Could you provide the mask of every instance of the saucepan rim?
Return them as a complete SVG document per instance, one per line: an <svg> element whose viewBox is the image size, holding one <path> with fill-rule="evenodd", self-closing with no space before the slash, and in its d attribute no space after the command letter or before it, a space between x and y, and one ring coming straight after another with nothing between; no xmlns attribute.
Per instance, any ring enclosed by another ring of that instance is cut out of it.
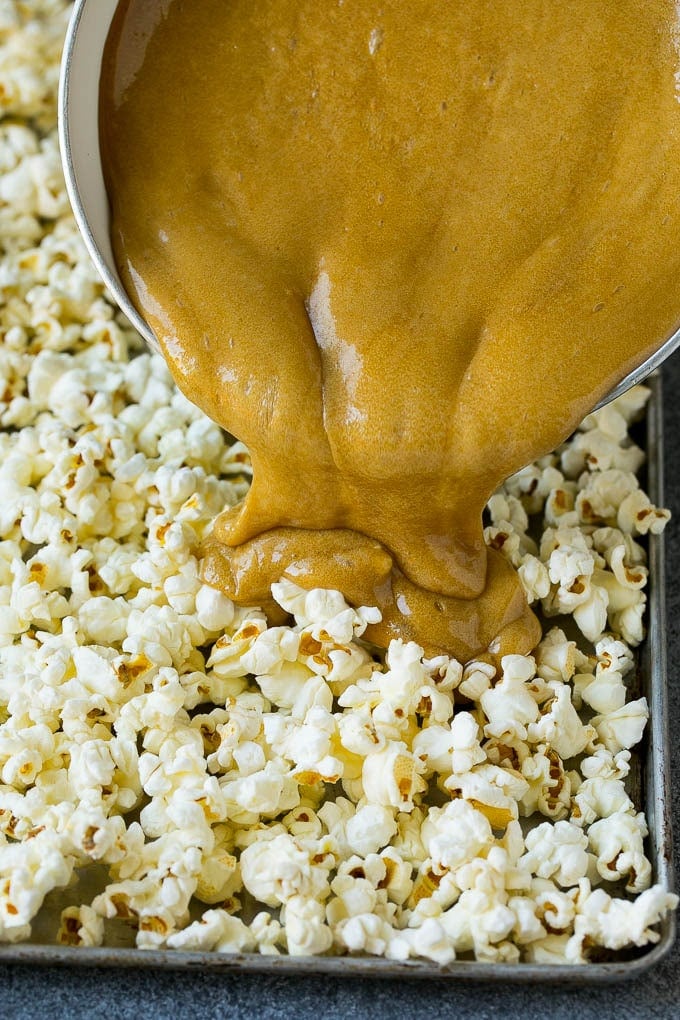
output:
<svg viewBox="0 0 680 1020"><path fill-rule="evenodd" d="M82 41L81 34L85 9L93 10L95 5L89 0L75 0L74 6L66 37L61 69L58 104L60 145L67 190L78 226L89 253L99 273L121 309L153 350L159 351L159 343L153 331L134 306L116 269L112 254L108 257L92 226L92 197L83 189L79 167L87 161L94 166L102 185L101 193L105 198L98 132L91 132L86 146L80 143L85 132L81 123L74 124L73 83L74 71L84 59L99 61L96 68L101 67L101 54L92 53L87 40ZM680 345L680 324L669 338L641 364L624 377L596 407L601 407L642 381L665 361ZM99 18L104 14L102 0L96 0ZM116 0L111 0L111 18L115 10ZM111 245L107 236L104 245Z"/></svg>

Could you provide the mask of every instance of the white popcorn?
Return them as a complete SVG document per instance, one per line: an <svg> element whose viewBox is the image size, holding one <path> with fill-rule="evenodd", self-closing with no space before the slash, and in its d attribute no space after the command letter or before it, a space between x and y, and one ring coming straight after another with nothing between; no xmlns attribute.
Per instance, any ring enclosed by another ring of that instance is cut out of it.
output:
<svg viewBox="0 0 680 1020"><path fill-rule="evenodd" d="M528 784L521 774L509 768L501 768L490 763L486 763L476 766L467 773L453 774L445 781L444 786L455 797L461 796L486 817L494 829L501 830L518 817L518 803L528 790Z"/></svg>
<svg viewBox="0 0 680 1020"><path fill-rule="evenodd" d="M579 825L588 825L599 818L607 818L616 813L622 811L626 812L632 809L633 805L625 789L623 782L617 778L597 776L583 781L574 797L574 805L571 818Z"/></svg>
<svg viewBox="0 0 680 1020"><path fill-rule="evenodd" d="M607 624L607 616L609 605L609 593L607 588L600 584L590 583L583 586L583 592L573 610L574 619L584 636L592 642L596 642L602 634ZM594 574L600 581L606 576L603 572L598 572ZM562 605L559 607L562 611L569 608L563 599Z"/></svg>
<svg viewBox="0 0 680 1020"><path fill-rule="evenodd" d="M647 496L640 489L635 488L622 500L617 513L617 525L624 533L651 534L660 534L670 518L670 514L668 510L653 506Z"/></svg>
<svg viewBox="0 0 680 1020"><path fill-rule="evenodd" d="M406 915L409 925L416 926L426 917L440 916L442 912L458 900L461 890L455 873L443 870L430 858L426 858L420 866L413 882L412 890L407 902L408 911Z"/></svg>
<svg viewBox="0 0 680 1020"><path fill-rule="evenodd" d="M540 718L527 726L527 739L532 743L545 743L550 745L562 759L572 758L582 752L595 736L593 727L582 723L571 701L571 691L569 686L558 681L550 681L548 685L552 693L552 697L542 708Z"/></svg>
<svg viewBox="0 0 680 1020"><path fill-rule="evenodd" d="M341 947L345 948L351 952L363 952L374 955L384 955L391 941L393 930L390 923L370 912L356 915L340 922L335 929L335 937Z"/></svg>
<svg viewBox="0 0 680 1020"><path fill-rule="evenodd" d="M456 773L462 773L470 771L477 765L484 762L486 758L486 754L479 744L479 728L477 722L471 714L466 712L458 712L451 723L451 736L453 745L451 763L451 772Z"/></svg>
<svg viewBox="0 0 680 1020"><path fill-rule="evenodd" d="M608 671L615 671L625 676L631 672L634 667L634 656L632 651L623 641L615 639L612 635L605 635L601 641L596 645L596 653L598 657L597 673Z"/></svg>
<svg viewBox="0 0 680 1020"><path fill-rule="evenodd" d="M364 757L371 752L384 748L386 741L386 737L383 729L376 726L371 713L366 710L355 710L349 713L344 713L337 719L338 733L343 748L352 755ZM414 739L413 751L421 756L425 752L417 747ZM439 731L440 727L431 727L431 728Z"/></svg>
<svg viewBox="0 0 680 1020"><path fill-rule="evenodd" d="M424 766L423 762L409 750L403 742L389 740L383 749L368 754L364 761L362 771L362 785L367 802L394 808L407 812L413 810L414 804L413 798L426 789L426 784L422 777Z"/></svg>
<svg viewBox="0 0 680 1020"><path fill-rule="evenodd" d="M275 677L280 669L287 664L296 662L300 646L300 636L286 628L268 628L257 636L248 649L243 652L241 660L246 672L252 673L258 676L273 673ZM286 707L290 707L294 703L291 701Z"/></svg>
<svg viewBox="0 0 680 1020"><path fill-rule="evenodd" d="M381 617L377 609L364 607L354 610L347 605L341 593L319 589L306 591L287 579L272 585L272 593L277 602L288 612L293 614L298 625L303 628L311 626L326 627L340 626L342 635L347 635L346 622L349 621L355 635L360 636L369 623L378 623Z"/></svg>
<svg viewBox="0 0 680 1020"><path fill-rule="evenodd" d="M602 888L591 891L589 883L584 881L581 885L577 902L574 929L572 953L580 955L586 938L591 944L603 946L609 949L619 949L626 945L640 946L658 941L659 935L652 928L668 909L677 906L678 898L657 884L641 893L634 901L612 898Z"/></svg>
<svg viewBox="0 0 680 1020"><path fill-rule="evenodd" d="M205 857L202 862L195 893L196 898L203 903L212 904L223 902L240 889L241 882L237 859L224 848L217 848Z"/></svg>
<svg viewBox="0 0 680 1020"><path fill-rule="evenodd" d="M95 801L86 802L84 801L74 807L63 827L64 834L68 836L74 852L78 852L84 859L88 858L92 861L102 860L113 862L119 859L121 843L125 841L125 824L120 816L108 817L104 805Z"/></svg>
<svg viewBox="0 0 680 1020"><path fill-rule="evenodd" d="M435 771L447 775L451 772L452 764L452 757L454 749L451 729L447 727L434 725L423 729L417 733L413 740L412 746L414 752L426 765L428 775ZM364 754L373 749L368 745Z"/></svg>
<svg viewBox="0 0 680 1020"><path fill-rule="evenodd" d="M348 820L346 827L346 837L349 848L354 852L364 857L377 852L388 844L397 831L393 810L373 804L367 804L357 810L356 814Z"/></svg>
<svg viewBox="0 0 680 1020"><path fill-rule="evenodd" d="M330 850L342 859L349 857L351 853L346 836L346 825L355 812L355 805L348 798L340 796L334 800L326 800L318 810L318 817L327 831L330 838Z"/></svg>
<svg viewBox="0 0 680 1020"><path fill-rule="evenodd" d="M266 621L260 617L251 617L241 623L233 634L225 634L215 642L210 656L207 662L207 666L212 669L217 676L224 678L245 676L247 672L242 666L241 657L251 646L260 634L266 630Z"/></svg>
<svg viewBox="0 0 680 1020"><path fill-rule="evenodd" d="M532 686L535 670L534 660L529 657L513 656L505 656L502 663L503 675L500 681L492 688L482 694L479 700L488 721L483 730L487 736L500 738L513 737L523 740L527 738L527 727L539 717L539 707Z"/></svg>
<svg viewBox="0 0 680 1020"><path fill-rule="evenodd" d="M246 952L253 948L255 940L250 930L242 921L223 910L216 909L205 912L202 917L185 928L168 936L167 944L170 949L189 951L200 951L213 950L224 953L235 953Z"/></svg>
<svg viewBox="0 0 680 1020"><path fill-rule="evenodd" d="M380 888L385 890L388 899L399 905L404 904L411 894L413 889L412 872L412 865L392 846L388 846L381 852L380 856L384 862L385 874L379 881Z"/></svg>
<svg viewBox="0 0 680 1020"><path fill-rule="evenodd" d="M455 800L444 808L431 808L421 827L422 842L426 852L431 858L435 867L441 870L454 870L489 849L493 842L492 828L486 816L465 801Z"/></svg>
<svg viewBox="0 0 680 1020"><path fill-rule="evenodd" d="M554 680L568 682L573 676L576 670L577 662L577 651L575 642L567 640L563 632L558 628L552 628L539 644L535 652L536 670L538 675L547 681Z"/></svg>
<svg viewBox="0 0 680 1020"><path fill-rule="evenodd" d="M503 949L495 948L509 936L515 924L515 914L506 904L497 902L478 890L465 890L458 901L438 919L444 930L450 939L457 953L474 950L476 958L482 960L498 960L504 958ZM519 956L515 949L515 959Z"/></svg>
<svg viewBox="0 0 680 1020"><path fill-rule="evenodd" d="M457 684L458 691L465 697L475 701L480 700L483 693L488 690L496 673L496 668L489 663L473 661L467 664L463 670L462 675Z"/></svg>
<svg viewBox="0 0 680 1020"><path fill-rule="evenodd" d="M513 937L518 946L524 946L545 936L546 931L536 914L536 902L532 897L524 896L509 897L507 906L515 914L515 922L513 928Z"/></svg>
<svg viewBox="0 0 680 1020"><path fill-rule="evenodd" d="M626 700L626 688L623 682L621 674L614 670L602 670L598 668L595 677L582 685L581 690L581 699L595 711L606 715L622 708Z"/></svg>
<svg viewBox="0 0 680 1020"><path fill-rule="evenodd" d="M251 934L255 942L257 950L261 955L281 955L279 946L285 942L282 925L265 910L256 915L250 925Z"/></svg>
<svg viewBox="0 0 680 1020"><path fill-rule="evenodd" d="M574 886L586 874L588 867L588 856L587 852L588 840L581 829L567 821L561 820L552 825L546 822L531 830L526 837L527 852L519 863L541 878L551 878L562 887Z"/></svg>
<svg viewBox="0 0 680 1020"><path fill-rule="evenodd" d="M108 785L112 782L116 766L107 743L101 740L90 740L73 746L71 752L71 758L69 766L69 783L75 792L86 795L88 790L96 786L102 787Z"/></svg>
<svg viewBox="0 0 680 1020"><path fill-rule="evenodd" d="M259 815L272 816L296 807L300 798L297 784L285 763L278 761L268 761L262 769L249 775L222 781L221 788L229 816L244 823L249 819L254 822Z"/></svg>
<svg viewBox="0 0 680 1020"><path fill-rule="evenodd" d="M626 777L630 771L631 752L627 750L621 750L615 754L603 747L598 747L594 754L582 760L580 770L583 776L587 779L597 778L606 779L621 779Z"/></svg>
<svg viewBox="0 0 680 1020"><path fill-rule="evenodd" d="M631 493L639 489L639 484L635 476L630 472L614 469L607 469L590 475L586 483L581 489L579 496L581 502L587 501L587 507L584 511L587 519L604 523L613 526L621 526L617 521L617 516L620 506Z"/></svg>
<svg viewBox="0 0 680 1020"><path fill-rule="evenodd" d="M306 955L316 955L326 952L332 946L333 936L331 930L325 922L325 910L323 904L297 895L287 900L282 910L282 917L285 927L288 952L291 956Z"/></svg>
<svg viewBox="0 0 680 1020"><path fill-rule="evenodd" d="M290 835L280 835L265 843L253 843L244 849L240 858L241 872L244 886L258 901L272 907L285 903L296 896L319 901L329 894L328 867L312 862L309 854Z"/></svg>
<svg viewBox="0 0 680 1020"><path fill-rule="evenodd" d="M86 905L65 908L61 913L60 927L56 937L58 943L74 946L99 946L103 944L104 938L104 923L102 918L90 907Z"/></svg>
<svg viewBox="0 0 680 1020"><path fill-rule="evenodd" d="M518 575L521 581L530 605L548 597L550 590L550 577L547 567L536 556L526 553L518 567Z"/></svg>
<svg viewBox="0 0 680 1020"><path fill-rule="evenodd" d="M557 935L548 935L542 939L534 941L526 947L525 954L527 961L532 963L552 965L570 963L583 963L587 961L577 949L576 953L567 934L559 934Z"/></svg>
<svg viewBox="0 0 680 1020"><path fill-rule="evenodd" d="M545 532L541 545L541 559L547 559L549 577L551 582L568 591L573 587L576 582L591 575L595 566L591 540L577 528L563 526L557 529L550 529Z"/></svg>
<svg viewBox="0 0 680 1020"><path fill-rule="evenodd" d="M597 869L603 879L614 881L623 878L627 878L626 889L630 892L640 892L649 887L651 876L651 866L644 853L643 842L648 833L647 826L643 814L634 814L626 808L615 811L591 824L588 829L588 839L590 847L597 856Z"/></svg>
<svg viewBox="0 0 680 1020"><path fill-rule="evenodd" d="M325 707L313 705L305 715L304 720L301 724L293 724L289 729L289 736L276 746L277 753L294 762L297 767L296 772L305 773L315 772L329 782L334 782L343 775L344 769L343 762L332 754L336 732L336 719Z"/></svg>
<svg viewBox="0 0 680 1020"><path fill-rule="evenodd" d="M154 948L166 943L167 937L177 925L183 926L188 918L188 906L196 887L196 874L200 865L201 852L185 838L179 839L168 835L151 847L152 853L143 853L135 874L140 876L108 885L103 893L93 899L92 906L97 913L106 918L134 919L138 925L137 943L140 948Z"/></svg>
<svg viewBox="0 0 680 1020"><path fill-rule="evenodd" d="M421 957L431 960L440 965L445 965L453 961L457 956L451 939L442 924L436 918L427 918L416 928L403 930L395 932L385 952L386 957L396 960L406 960L412 957Z"/></svg>
<svg viewBox="0 0 680 1020"><path fill-rule="evenodd" d="M648 708L646 699L642 698L625 704L619 708L607 714L594 717L591 722L597 732L598 737L609 751L615 754L621 750L631 748L640 741L648 716Z"/></svg>
<svg viewBox="0 0 680 1020"><path fill-rule="evenodd" d="M575 904L575 891L562 892L551 882L535 878L530 885L535 898L537 914L542 920L547 929L554 933L558 933L568 930L573 923L576 911Z"/></svg>
<svg viewBox="0 0 680 1020"><path fill-rule="evenodd" d="M29 924L40 908L46 894L56 888L65 886L71 879L75 862L74 857L64 852L63 838L45 828L22 842L0 844L0 928L10 931Z"/></svg>
<svg viewBox="0 0 680 1020"><path fill-rule="evenodd" d="M423 663L422 649L413 642L404 642L400 640L392 640L386 655L387 672L373 676L378 683L382 696L394 707L401 707L408 715L413 711L424 687L428 688L429 675Z"/></svg>
<svg viewBox="0 0 680 1020"><path fill-rule="evenodd" d="M570 778L565 772L563 762L556 750L546 747L537 749L536 754L528 755L521 763L521 773L528 784L528 789L520 799L520 813L527 817L537 811L550 818L557 820L566 817L571 803L572 784Z"/></svg>
<svg viewBox="0 0 680 1020"><path fill-rule="evenodd" d="M560 528L577 528L579 524L579 512L576 507L577 485L570 481L563 478L560 483L549 491L546 497L543 509L545 523L550 526Z"/></svg>

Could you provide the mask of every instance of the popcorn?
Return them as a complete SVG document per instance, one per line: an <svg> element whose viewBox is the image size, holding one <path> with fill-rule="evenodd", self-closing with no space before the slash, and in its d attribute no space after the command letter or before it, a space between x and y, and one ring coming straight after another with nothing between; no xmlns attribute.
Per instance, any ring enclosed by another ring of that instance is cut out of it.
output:
<svg viewBox="0 0 680 1020"><path fill-rule="evenodd" d="M368 754L364 761L362 772L362 784L365 797L369 803L392 807L406 812L413 810L414 804L413 798L426 789L426 784L422 777L424 766L421 760L409 750L403 742L390 740L382 750Z"/></svg>
<svg viewBox="0 0 680 1020"><path fill-rule="evenodd" d="M506 904L497 903L480 891L472 889L463 892L457 903L440 916L440 923L453 945L457 954L474 949L476 959L487 960L518 959L517 949L508 957L500 945L510 934L515 924L515 914Z"/></svg>
<svg viewBox="0 0 680 1020"><path fill-rule="evenodd" d="M571 692L568 686L558 681L551 681L547 684L553 696L543 705L539 719L527 726L527 738L530 743L545 743L550 745L562 759L572 758L581 753L595 736L593 726L584 725L580 720L571 700Z"/></svg>
<svg viewBox="0 0 680 1020"><path fill-rule="evenodd" d="M421 836L425 851L431 858L435 868L441 871L454 870L488 850L494 842L491 825L485 814L463 800L455 800L444 808L432 808L422 825Z"/></svg>
<svg viewBox="0 0 680 1020"><path fill-rule="evenodd" d="M482 694L490 688L491 682L496 675L496 667L488 663L482 661L468 663L462 671L462 675L456 685L458 690L462 696L474 701L480 700Z"/></svg>
<svg viewBox="0 0 680 1020"><path fill-rule="evenodd" d="M592 724L596 731L599 739L609 751L615 754L620 751L635 746L641 739L648 716L648 708L646 699L642 698L628 703L604 715L595 716L592 720Z"/></svg>
<svg viewBox="0 0 680 1020"><path fill-rule="evenodd" d="M349 848L356 853L365 857L385 847L397 831L397 827L392 810L371 804L367 804L359 809L348 821L346 827L346 837Z"/></svg>
<svg viewBox="0 0 680 1020"><path fill-rule="evenodd" d="M287 900L282 910L282 917L285 929L288 952L293 956L322 954L331 948L333 940L333 934L325 922L325 910L323 904L297 895Z"/></svg>
<svg viewBox="0 0 680 1020"><path fill-rule="evenodd" d="M259 815L273 816L290 810L298 805L300 797L297 783L286 763L279 761L267 761L263 769L251 774L232 779L225 779L220 786L230 818L243 823L256 820Z"/></svg>
<svg viewBox="0 0 680 1020"><path fill-rule="evenodd" d="M546 567L535 555L527 554L522 559L517 569L519 577L530 605L536 602L547 598L550 592L550 577Z"/></svg>
<svg viewBox="0 0 680 1020"><path fill-rule="evenodd" d="M521 774L528 784L528 788L519 800L520 814L529 816L538 811L545 816L556 820L564 818L568 813L571 803L572 784L570 778L565 771L561 757L554 748L540 746L535 754L529 755L521 762Z"/></svg>
<svg viewBox="0 0 680 1020"><path fill-rule="evenodd" d="M426 765L428 774L436 772L448 775L452 769L452 758L454 751L452 730L448 727L434 725L427 727L415 735L413 742L413 749L415 753ZM364 755L372 749L369 744L364 751Z"/></svg>
<svg viewBox="0 0 680 1020"><path fill-rule="evenodd" d="M280 835L263 844L253 843L244 849L240 858L241 872L244 886L258 901L271 907L278 906L297 896L318 900L326 897L329 891L328 872L330 865L324 866L323 862L315 863L299 843L289 835Z"/></svg>
<svg viewBox="0 0 680 1020"><path fill-rule="evenodd" d="M272 586L272 594L281 607L294 616L297 624L302 628L312 627L322 628L334 640L345 643L354 635L360 637L368 624L379 622L381 617L376 608L364 607L354 610L349 607L339 592L328 592L321 589L305 590L288 580L282 580Z"/></svg>
<svg viewBox="0 0 680 1020"><path fill-rule="evenodd" d="M61 918L60 927L55 940L61 944L73 946L101 946L104 941L104 923L101 917L90 907L84 905L68 907L61 912Z"/></svg>
<svg viewBox="0 0 680 1020"><path fill-rule="evenodd" d="M72 855L63 853L63 839L56 833L43 829L24 841L0 845L0 926L11 933L12 929L22 928L29 924L40 908L48 892L68 884L72 876L75 861Z"/></svg>
<svg viewBox="0 0 680 1020"><path fill-rule="evenodd" d="M569 641L559 628L552 628L539 644L535 652L535 658L537 675L547 681L554 680L566 682L572 679L576 670L577 662L577 651L575 642Z"/></svg>
<svg viewBox="0 0 680 1020"><path fill-rule="evenodd" d="M528 784L521 774L509 768L501 768L490 763L478 765L466 773L452 775L445 781L444 786L454 796L461 796L486 817L494 829L503 830L509 822L516 819L518 814L517 802L523 797L528 788Z"/></svg>
<svg viewBox="0 0 680 1020"><path fill-rule="evenodd" d="M167 939L168 948L189 951L215 951L225 953L234 953L247 952L253 948L255 940L250 930L241 920L220 909L205 911L201 919L170 935Z"/></svg>
<svg viewBox="0 0 680 1020"><path fill-rule="evenodd" d="M643 814L636 814L628 810L623 808L613 812L592 823L588 829L588 839L590 847L597 856L597 870L603 879L611 881L627 878L626 887L628 892L640 892L649 887L651 876L651 865L644 855L643 840L648 834L647 826Z"/></svg>
<svg viewBox="0 0 680 1020"><path fill-rule="evenodd" d="M640 490L636 488L621 502L617 516L617 525L626 534L634 533L643 534L660 534L670 518L669 510L653 506L647 496Z"/></svg>
<svg viewBox="0 0 680 1020"><path fill-rule="evenodd" d="M520 863L541 878L553 878L558 885L565 887L576 885L585 875L588 869L588 855L586 849L588 845L588 839L578 827L567 821L558 821L554 826L546 822L531 830L526 837L527 852Z"/></svg>
<svg viewBox="0 0 680 1020"><path fill-rule="evenodd" d="M237 859L224 848L217 848L203 858L195 892L195 897L203 903L212 904L223 902L240 890L241 882Z"/></svg>
<svg viewBox="0 0 680 1020"><path fill-rule="evenodd" d="M591 945L613 948L655 940L654 927L677 901L652 881L644 849L645 823L624 783L648 714L645 699L628 700L633 647L643 636L647 573L643 536L661 532L669 513L653 505L635 476L644 456L627 434L648 393L640 387L589 416L566 445L513 475L489 500L485 540L510 560L538 614L574 617L547 632L532 655L461 663L442 655L427 659L415 643L394 640L383 658L361 639L378 610L349 606L340 592L304 589L285 576L271 592L292 621L271 627L262 608L237 606L202 580L202 549L216 515L245 496L252 471L249 455L177 392L164 359L150 354L113 304L90 263L68 208L54 127L59 55L69 7L65 0L0 2L0 333L0 942L35 939L45 896L93 870L101 892L89 903L79 903L78 883L53 930L56 941L71 946L100 946L118 919L132 924L138 948L276 954L374 953L399 962L421 957L444 966L464 952L483 960L585 962ZM636 900L610 895L620 880Z"/></svg>
<svg viewBox="0 0 680 1020"><path fill-rule="evenodd" d="M412 957L423 957L443 966L455 960L456 952L451 939L441 923L437 919L427 918L415 929L406 929L395 933L385 951L386 957L396 960L406 960Z"/></svg>
<svg viewBox="0 0 680 1020"><path fill-rule="evenodd" d="M385 889L389 900L399 905L403 905L412 892L413 884L411 877L412 873L412 865L400 855L398 851L392 846L387 846L380 855L384 863L385 873L379 880L379 887Z"/></svg>
<svg viewBox="0 0 680 1020"><path fill-rule="evenodd" d="M156 948L164 944L168 936L178 924L182 927L188 919L188 905L196 887L196 873L200 865L200 851L185 839L178 840L173 837L166 837L159 840L150 853L143 852L133 877L108 885L103 893L94 898L92 908L101 916L110 919L116 918L133 920L139 927L137 943L140 948Z"/></svg>
<svg viewBox="0 0 680 1020"><path fill-rule="evenodd" d="M552 933L561 933L569 929L573 922L576 910L575 905L576 895L572 892L565 893L559 890L551 883L536 878L532 883L532 888L535 898L537 913L546 929Z"/></svg>
<svg viewBox="0 0 680 1020"><path fill-rule="evenodd" d="M508 908L515 914L515 922L513 928L513 936L517 945L524 946L544 937L547 932L536 915L536 903L533 898L524 896L515 896L508 900Z"/></svg>
<svg viewBox="0 0 680 1020"><path fill-rule="evenodd" d="M264 910L256 915L250 925L250 930L258 952L263 955L280 955L279 945L285 944L282 925Z"/></svg>
<svg viewBox="0 0 680 1020"><path fill-rule="evenodd" d="M502 739L515 737L524 741L528 734L527 726L535 721L539 715L539 708L535 695L536 687L531 685L535 674L535 661L529 657L513 656L505 656L502 661L503 675L500 681L493 687L481 694L479 701L488 721L484 728L485 735Z"/></svg>
<svg viewBox="0 0 680 1020"><path fill-rule="evenodd" d="M363 952L375 955L382 955L386 953L392 938L393 929L389 922L371 913L365 913L350 917L339 923L335 930L335 937L341 947L355 953Z"/></svg>
<svg viewBox="0 0 680 1020"><path fill-rule="evenodd" d="M658 941L658 934L652 928L667 910L677 906L678 898L658 885L652 886L632 901L612 898L602 889L591 891L589 882L585 881L580 884L574 923L574 934L570 940L569 954L580 962L586 940L592 945L598 945L610 949L619 949L626 945L640 946Z"/></svg>

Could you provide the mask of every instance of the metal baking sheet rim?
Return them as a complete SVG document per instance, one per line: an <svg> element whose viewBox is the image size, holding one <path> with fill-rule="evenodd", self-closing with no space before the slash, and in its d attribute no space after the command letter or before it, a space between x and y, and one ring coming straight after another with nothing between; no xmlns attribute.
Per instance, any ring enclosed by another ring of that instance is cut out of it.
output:
<svg viewBox="0 0 680 1020"><path fill-rule="evenodd" d="M0 945L0 963L104 967L145 968L277 975L462 980L468 981L543 982L584 985L631 980L658 963L671 950L676 934L676 916L671 911L659 926L659 941L636 956L611 962L582 965L556 964L501 964L457 960L443 967L427 961L396 962L374 957L300 957L161 950L148 951L131 948L81 948L36 944ZM641 653L642 686L650 704L650 719L646 735L646 753L642 771L643 803L649 825L648 850L655 880L674 890L670 804L670 763L667 702L666 646L664 633L665 611L664 536L651 536L649 546L650 585L648 609L648 634ZM647 490L655 503L662 502L663 480L662 394L660 377L656 375L646 382L653 389L647 412Z"/></svg>

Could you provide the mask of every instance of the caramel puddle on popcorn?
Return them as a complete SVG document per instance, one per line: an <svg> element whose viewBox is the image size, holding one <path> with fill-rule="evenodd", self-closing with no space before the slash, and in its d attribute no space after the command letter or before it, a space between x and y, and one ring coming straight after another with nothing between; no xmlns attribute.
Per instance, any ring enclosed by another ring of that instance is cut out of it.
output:
<svg viewBox="0 0 680 1020"><path fill-rule="evenodd" d="M465 660L478 653L529 652L541 635L513 569L483 542L482 511L489 496L507 476L562 442L591 407L675 329L680 307L680 106L676 94L678 24L675 3L655 0L515 0L511 3L372 0L123 0L107 42L101 90L101 133L116 259L131 296L158 336L178 384L205 412L250 447L255 479L244 503L217 518L204 577L241 603L270 605L270 583L285 575L305 587L339 588L352 604L378 604L384 619L365 634L378 644L398 635Z"/></svg>

